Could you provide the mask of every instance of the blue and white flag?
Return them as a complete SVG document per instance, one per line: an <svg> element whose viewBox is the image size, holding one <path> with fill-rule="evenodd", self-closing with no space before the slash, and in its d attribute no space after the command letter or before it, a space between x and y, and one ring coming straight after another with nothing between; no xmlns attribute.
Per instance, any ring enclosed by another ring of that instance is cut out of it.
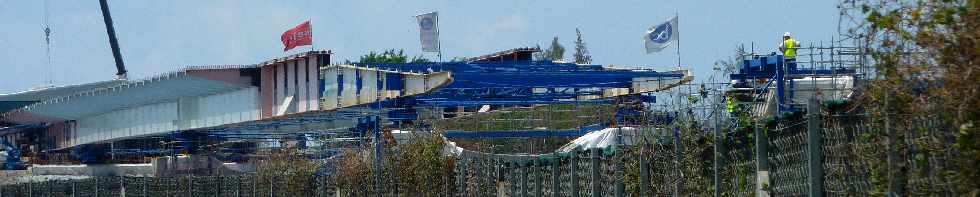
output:
<svg viewBox="0 0 980 197"><path fill-rule="evenodd" d="M420 35L422 50L424 52L439 52L440 50L439 42L438 13L436 12L432 12L425 14L417 15L416 17L419 23L420 27Z"/></svg>
<svg viewBox="0 0 980 197"><path fill-rule="evenodd" d="M647 30L643 37L645 45L646 51L648 53L658 52L662 50L667 47L678 39L678 21L676 15L668 21L658 25L654 26Z"/></svg>

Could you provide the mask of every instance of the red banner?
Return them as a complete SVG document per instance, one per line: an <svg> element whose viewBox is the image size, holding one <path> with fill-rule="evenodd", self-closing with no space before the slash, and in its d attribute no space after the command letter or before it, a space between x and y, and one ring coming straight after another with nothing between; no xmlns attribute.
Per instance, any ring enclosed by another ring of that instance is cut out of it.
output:
<svg viewBox="0 0 980 197"><path fill-rule="evenodd" d="M311 28L310 21L308 20L293 28L288 30L282 34L281 39L284 46L284 52L294 48L298 46L311 45L312 43L312 33Z"/></svg>

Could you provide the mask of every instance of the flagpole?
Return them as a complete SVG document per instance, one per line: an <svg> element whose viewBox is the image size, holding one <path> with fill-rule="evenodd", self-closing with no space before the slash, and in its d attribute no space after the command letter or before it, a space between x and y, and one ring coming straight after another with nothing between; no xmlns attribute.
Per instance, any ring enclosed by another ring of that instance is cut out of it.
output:
<svg viewBox="0 0 980 197"><path fill-rule="evenodd" d="M310 23L310 41L311 49L310 47L310 52L316 51L315 50L315 42L313 40L312 22L312 18L308 18L308 20Z"/></svg>
<svg viewBox="0 0 980 197"><path fill-rule="evenodd" d="M678 31L677 40L677 45L676 49L677 57L677 64L679 70L681 67L681 61L680 44L680 40L679 33ZM679 16L677 12L675 10L675 20L678 20L677 26L679 26ZM678 27L674 27L674 29L680 28Z"/></svg>
<svg viewBox="0 0 980 197"><path fill-rule="evenodd" d="M440 38L441 29L437 29L436 35L439 48L437 56L439 60L437 61L440 61L436 64L437 66L436 70L437 69L441 72L443 68L442 64L443 60L441 44L441 36ZM437 16L437 22L438 20L438 14Z"/></svg>
<svg viewBox="0 0 980 197"><path fill-rule="evenodd" d="M437 42L439 46L439 50L437 56L439 60L440 63L443 62L441 46L441 38L439 34L442 32L440 31L438 31L436 32ZM441 70L441 65L440 68Z"/></svg>

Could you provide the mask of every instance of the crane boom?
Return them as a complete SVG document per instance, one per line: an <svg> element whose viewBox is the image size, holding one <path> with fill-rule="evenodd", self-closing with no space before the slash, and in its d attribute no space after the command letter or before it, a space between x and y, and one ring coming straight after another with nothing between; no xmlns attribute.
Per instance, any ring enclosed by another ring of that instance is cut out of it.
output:
<svg viewBox="0 0 980 197"><path fill-rule="evenodd" d="M121 54L117 39L115 33L112 20L109 11L107 0L100 0L100 5L110 44L114 59L117 70L116 77L123 80L126 79L126 74L127 72L124 65Z"/></svg>

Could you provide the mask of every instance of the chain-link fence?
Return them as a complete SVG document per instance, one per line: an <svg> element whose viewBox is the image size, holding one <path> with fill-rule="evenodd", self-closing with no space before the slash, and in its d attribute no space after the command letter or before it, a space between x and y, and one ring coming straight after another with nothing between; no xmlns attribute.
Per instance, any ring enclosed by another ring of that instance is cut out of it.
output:
<svg viewBox="0 0 980 197"><path fill-rule="evenodd" d="M18 184L0 186L0 195L5 196L76 196L80 197L91 196L326 196L334 191L328 189L326 181L322 179L318 180L300 190L291 188L287 177L265 177L253 175L240 175L238 176L191 176L169 177L100 177L72 180L60 180L37 182L30 182Z"/></svg>
<svg viewBox="0 0 980 197"><path fill-rule="evenodd" d="M669 126L658 128L642 128L629 146L535 155L517 155L495 154L466 151L459 157L439 156L440 145L411 148L388 148L380 174L375 172L368 151L354 152L348 156L362 163L352 167L337 168L334 177L255 174L228 176L134 177L103 177L75 180L32 182L0 186L1 196L190 196L335 196L338 192L342 196L476 196L710 196L753 196L761 192L774 196L859 196L895 194L918 196L955 196L968 190L956 179L954 158L961 156L953 146L955 135L949 124L939 117L878 116L821 112L821 114L799 114L787 116L769 122L729 131L718 137L697 127ZM365 169L357 173L340 172ZM719 186L713 181L717 177Z"/></svg>

